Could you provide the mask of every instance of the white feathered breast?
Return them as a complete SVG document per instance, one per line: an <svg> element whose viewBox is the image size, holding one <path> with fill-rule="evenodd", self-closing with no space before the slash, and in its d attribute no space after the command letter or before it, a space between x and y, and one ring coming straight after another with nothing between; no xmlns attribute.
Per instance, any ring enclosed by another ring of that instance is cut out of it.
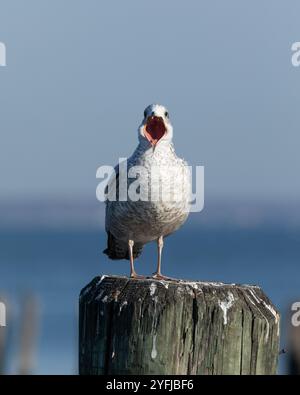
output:
<svg viewBox="0 0 300 395"><path fill-rule="evenodd" d="M140 190L148 191L148 201L132 201L130 198L126 201L106 201L106 230L111 232L118 239L126 242L130 239L143 244L156 239L162 235L165 236L175 231L184 223L188 216L191 191L190 174L187 163L183 160L177 157L172 143L169 144L159 145L153 149L144 149L143 145L139 144L133 155L128 159L127 164L129 175L132 168L140 165L143 170L138 177L138 181L140 185ZM128 178L128 189L135 182L136 178ZM157 176L153 178L153 170ZM154 190L154 194L150 193ZM177 197L173 196L177 193Z"/></svg>

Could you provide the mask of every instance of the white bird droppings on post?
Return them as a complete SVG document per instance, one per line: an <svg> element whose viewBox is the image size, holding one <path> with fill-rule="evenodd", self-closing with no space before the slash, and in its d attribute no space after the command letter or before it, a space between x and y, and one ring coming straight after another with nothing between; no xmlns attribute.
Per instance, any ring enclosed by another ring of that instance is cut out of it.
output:
<svg viewBox="0 0 300 395"><path fill-rule="evenodd" d="M156 341L156 335L157 337L156 333L154 336L153 334L153 341L151 354L151 358L154 359L157 357Z"/></svg>
<svg viewBox="0 0 300 395"><path fill-rule="evenodd" d="M159 283L163 285L167 290L169 286L169 285L166 281L159 281Z"/></svg>
<svg viewBox="0 0 300 395"><path fill-rule="evenodd" d="M194 289L198 290L198 288L199 288L197 283L195 282L189 282L186 284Z"/></svg>
<svg viewBox="0 0 300 395"><path fill-rule="evenodd" d="M150 296L153 296L155 294L157 287L158 286L154 283L151 283L150 288Z"/></svg>
<svg viewBox="0 0 300 395"><path fill-rule="evenodd" d="M120 314L124 306L126 306L128 303L126 300L122 302L119 309L119 314Z"/></svg>
<svg viewBox="0 0 300 395"><path fill-rule="evenodd" d="M274 317L275 319L275 323L277 324L279 320L279 315L272 306L267 304L264 300L263 303L265 306L271 313Z"/></svg>
<svg viewBox="0 0 300 395"><path fill-rule="evenodd" d="M97 283L96 286L97 286L107 277L109 276L105 275L102 275L100 279Z"/></svg>
<svg viewBox="0 0 300 395"><path fill-rule="evenodd" d="M264 300L263 303L265 306L271 313L274 317L275 319L275 323L277 326L277 336L279 337L280 332L279 317L280 319L279 315L271 305L268 305Z"/></svg>
<svg viewBox="0 0 300 395"><path fill-rule="evenodd" d="M195 296L193 289L194 289L196 288L191 289L191 286L186 286L185 288L187 293L192 297L194 298Z"/></svg>
<svg viewBox="0 0 300 395"><path fill-rule="evenodd" d="M255 294L252 289L249 289L249 291L253 298L257 303L261 303L261 301Z"/></svg>
<svg viewBox="0 0 300 395"><path fill-rule="evenodd" d="M230 292L228 292L228 296L225 301L219 301L218 303L223 312L223 319L224 325L227 325L227 313L228 311L232 306L234 302L234 297L232 293Z"/></svg>
<svg viewBox="0 0 300 395"><path fill-rule="evenodd" d="M279 336L280 332L279 319L279 315L273 307L265 302L265 301L257 296L253 291L254 290L249 289L249 291L254 300L259 304L263 304L265 308L267 308L274 317L275 319L275 323L277 326L277 336ZM265 340L267 342L269 335L269 324L268 320L262 312L261 313L266 320L267 326ZM255 305L251 299L251 298L248 297L248 298L253 305Z"/></svg>

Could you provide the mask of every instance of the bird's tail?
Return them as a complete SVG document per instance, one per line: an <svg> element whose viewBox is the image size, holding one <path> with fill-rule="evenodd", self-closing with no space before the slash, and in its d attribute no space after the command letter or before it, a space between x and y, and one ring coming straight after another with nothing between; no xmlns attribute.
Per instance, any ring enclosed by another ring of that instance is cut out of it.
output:
<svg viewBox="0 0 300 395"><path fill-rule="evenodd" d="M125 242L115 238L108 230L107 235L108 235L107 242L107 248L102 252L105 254L112 260L127 259L129 260L129 257L128 244ZM133 257L135 258L139 257L142 251L144 245L135 243L133 247Z"/></svg>

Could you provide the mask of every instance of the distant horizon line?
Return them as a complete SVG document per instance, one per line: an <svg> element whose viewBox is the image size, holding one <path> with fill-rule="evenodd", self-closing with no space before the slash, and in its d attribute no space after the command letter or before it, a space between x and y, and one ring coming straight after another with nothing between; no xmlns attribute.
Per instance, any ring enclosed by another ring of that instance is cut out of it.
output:
<svg viewBox="0 0 300 395"><path fill-rule="evenodd" d="M104 229L105 221L105 203L92 198L65 198L47 199L36 198L34 199L19 199L11 200L0 198L0 230L15 229L92 229ZM300 225L300 202L295 200L293 202L287 201L252 200L211 198L206 197L203 211L199 213L191 213L188 220L189 226L213 227L232 226L242 228L255 228L263 226L286 226L299 229Z"/></svg>
<svg viewBox="0 0 300 395"><path fill-rule="evenodd" d="M55 194L51 195L28 196L24 196L20 198L14 195L0 196L0 205L11 205L45 204L50 205L50 204L57 205L69 203L78 204L85 204L94 201L95 205L101 205L104 203L97 200L96 196L92 195L91 196L80 194L61 195ZM205 200L204 206L209 203L218 204L218 205L222 202L225 204L246 204L263 205L267 204L276 205L300 205L300 196L290 198L277 196L276 198L270 198L265 196L261 197L253 196L226 196L206 195L204 200Z"/></svg>

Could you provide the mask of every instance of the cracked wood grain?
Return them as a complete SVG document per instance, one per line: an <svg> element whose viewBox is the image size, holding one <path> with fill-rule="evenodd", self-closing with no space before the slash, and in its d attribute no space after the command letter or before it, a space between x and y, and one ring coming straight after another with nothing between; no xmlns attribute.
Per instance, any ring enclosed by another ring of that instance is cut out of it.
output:
<svg viewBox="0 0 300 395"><path fill-rule="evenodd" d="M271 374L276 374L279 348L279 315L274 306L260 288L256 286L176 280L172 281L160 281L152 279L137 280L118 276L97 277L81 291L79 309L80 313L79 328L79 374Z"/></svg>

